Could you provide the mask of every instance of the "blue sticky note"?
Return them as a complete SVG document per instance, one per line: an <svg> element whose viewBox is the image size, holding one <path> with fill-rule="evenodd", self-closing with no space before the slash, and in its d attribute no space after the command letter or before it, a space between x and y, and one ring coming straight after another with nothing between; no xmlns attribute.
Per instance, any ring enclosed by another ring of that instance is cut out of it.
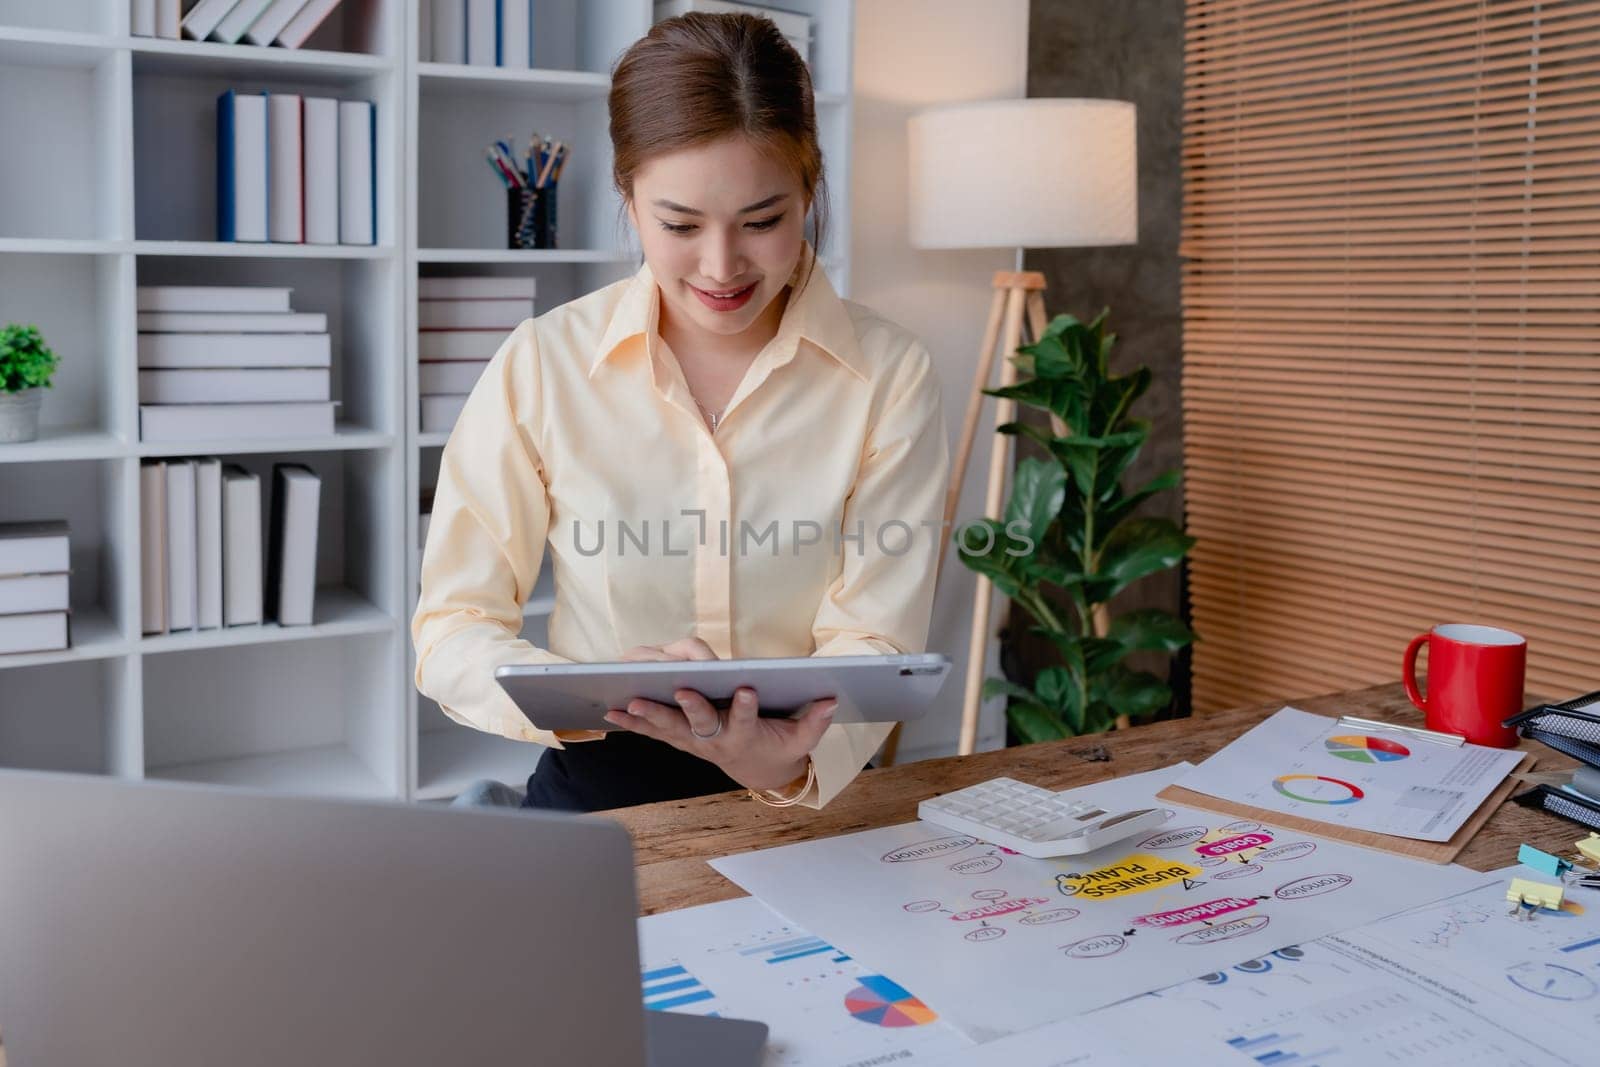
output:
<svg viewBox="0 0 1600 1067"><path fill-rule="evenodd" d="M1571 869L1571 863L1524 843L1519 849L1518 862L1547 876L1559 878L1563 872Z"/></svg>

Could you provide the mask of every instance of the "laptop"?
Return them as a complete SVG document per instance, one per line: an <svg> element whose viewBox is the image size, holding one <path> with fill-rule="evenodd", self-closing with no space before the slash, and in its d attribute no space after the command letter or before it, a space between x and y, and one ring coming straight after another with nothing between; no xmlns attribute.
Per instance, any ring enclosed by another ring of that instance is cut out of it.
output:
<svg viewBox="0 0 1600 1067"><path fill-rule="evenodd" d="M291 797L187 784L139 782L60 774L0 770L0 1061L19 1067L275 1067L293 1063L436 1067L440 1063L753 1067L760 1062L767 1027L759 1023L644 1011L642 1001L631 841L620 825L595 817Z"/></svg>

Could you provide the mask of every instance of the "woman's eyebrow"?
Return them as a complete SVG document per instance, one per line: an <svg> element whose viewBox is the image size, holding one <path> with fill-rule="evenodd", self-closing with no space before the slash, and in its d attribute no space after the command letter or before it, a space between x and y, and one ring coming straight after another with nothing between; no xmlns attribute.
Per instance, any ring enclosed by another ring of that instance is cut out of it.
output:
<svg viewBox="0 0 1600 1067"><path fill-rule="evenodd" d="M652 202L653 206L678 213L694 216L704 216L704 212L698 209L688 207L666 199L657 199ZM762 210L787 199L789 194L779 193L741 209L738 214L746 214Z"/></svg>

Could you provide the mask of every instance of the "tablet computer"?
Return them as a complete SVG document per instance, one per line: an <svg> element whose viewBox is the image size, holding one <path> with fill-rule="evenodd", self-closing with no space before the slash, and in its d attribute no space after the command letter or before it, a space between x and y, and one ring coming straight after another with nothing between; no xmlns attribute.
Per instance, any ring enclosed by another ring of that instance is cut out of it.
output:
<svg viewBox="0 0 1600 1067"><path fill-rule="evenodd" d="M527 665L507 665L497 668L494 676L536 728L548 730L616 730L603 716L612 708L622 708L637 697L676 707L673 692L684 687L701 692L715 707L727 709L737 688L748 686L756 691L762 716L790 717L811 701L831 697L839 701L833 721L846 723L907 721L921 717L943 685L951 663L942 653L900 655Z"/></svg>

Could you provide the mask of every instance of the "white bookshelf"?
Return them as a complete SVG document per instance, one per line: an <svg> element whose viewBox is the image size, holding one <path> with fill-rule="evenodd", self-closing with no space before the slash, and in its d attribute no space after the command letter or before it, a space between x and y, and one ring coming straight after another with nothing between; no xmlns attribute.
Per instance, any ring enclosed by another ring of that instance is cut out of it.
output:
<svg viewBox="0 0 1600 1067"><path fill-rule="evenodd" d="M538 0L534 70L514 71L436 63L419 54L419 0L347 0L301 51L130 37L128 0L0 0L0 132L28 149L0 171L0 321L36 322L63 360L34 444L0 446L0 521L68 518L72 537L73 648L0 658L0 766L236 784L305 793L443 800L481 776L520 783L541 750L458 727L413 689L409 626L420 564L419 491L434 482L446 434L418 433L415 294L417 276L487 274L537 277L540 312L633 272L636 265L611 187L606 105L611 62L651 25L652 0ZM142 457L214 455L262 473L280 460L307 463L323 477L316 618L310 627L259 626L143 637L140 631L138 466ZM338 428L331 437L149 444L138 440L135 290L139 284L263 284L293 287L295 309L325 312L333 339ZM377 103L378 244L371 246L233 245L215 242L215 98L228 87L368 99ZM847 292L853 0L786 0L777 6L813 15L812 69L830 188L830 242L822 258L837 287ZM500 137L523 141L534 129L575 146L560 189L560 249L515 252L504 248L504 193L481 159L485 144ZM525 607L526 635L542 643L554 592L542 584Z"/></svg>

